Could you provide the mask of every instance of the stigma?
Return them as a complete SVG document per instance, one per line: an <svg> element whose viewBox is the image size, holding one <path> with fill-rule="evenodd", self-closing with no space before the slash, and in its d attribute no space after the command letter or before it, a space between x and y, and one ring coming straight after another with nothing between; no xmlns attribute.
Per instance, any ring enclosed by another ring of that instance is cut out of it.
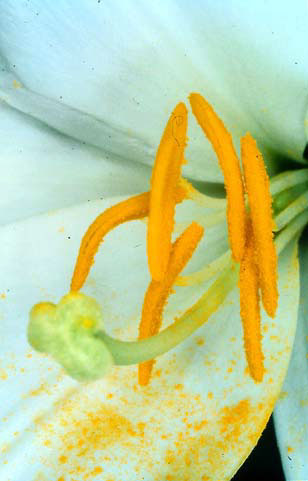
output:
<svg viewBox="0 0 308 481"><path fill-rule="evenodd" d="M216 153L224 178L227 202L227 219L229 243L233 261L239 264L240 313L243 329L244 347L250 374L255 382L261 382L264 375L264 356L262 350L261 321L261 303L269 316L274 317L277 309L278 299L277 276L277 257L273 236L272 203L268 178L263 158L252 136L248 132L241 140L241 163L232 142L232 137L210 104L199 93L192 93L189 98L193 114ZM147 218L147 260L151 280L145 293L139 328L139 342L157 336L161 328L164 310L182 271L192 257L204 234L204 228L192 219L191 223L176 239L172 240L176 205L194 196L194 188L183 178L181 172L187 140L188 112L184 103L180 102L171 113L158 148L151 177L150 191L134 196L111 207L98 216L89 227L82 239L70 286L72 299L84 285L98 250L108 232L125 222L138 219ZM149 383L155 360L145 356L143 362L139 361L138 374L139 384L144 386ZM93 330L93 317L86 316L82 321L80 331L83 336ZM35 345L37 338L44 339L40 332L31 344ZM102 333L98 335L107 339Z"/></svg>

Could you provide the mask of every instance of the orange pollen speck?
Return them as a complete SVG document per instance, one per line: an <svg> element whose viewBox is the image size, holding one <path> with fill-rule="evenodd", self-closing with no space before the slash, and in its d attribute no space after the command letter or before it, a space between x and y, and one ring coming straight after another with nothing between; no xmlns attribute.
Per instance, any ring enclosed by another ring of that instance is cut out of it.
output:
<svg viewBox="0 0 308 481"><path fill-rule="evenodd" d="M277 271L277 256L274 243L272 231L273 222L272 217L272 213L271 198L269 186L269 180L266 172L262 155L258 149L255 141L248 132L241 140L242 159L244 171L245 182L251 214L253 233L255 241L255 245L262 299L263 305L269 316L274 317L276 312L278 300Z"/></svg>
<svg viewBox="0 0 308 481"><path fill-rule="evenodd" d="M178 238L172 246L171 252L166 274L162 281L152 280L145 295L142 313L142 317L139 329L139 339L143 339L154 335L158 333L162 322L162 316L168 297L171 293L171 289L176 279L191 257L197 246L204 232L203 228L194 221ZM142 386L148 384L150 377L154 361L150 360L139 364L139 382Z"/></svg>
<svg viewBox="0 0 308 481"><path fill-rule="evenodd" d="M218 116L210 105L200 94L192 93L189 98L193 113L202 129L216 152L224 177L227 196L227 214L229 238L233 259L239 262L242 258L244 252L245 240L245 227L246 217L244 197L244 189L239 160L237 156L233 145L231 136Z"/></svg>
<svg viewBox="0 0 308 481"><path fill-rule="evenodd" d="M147 248L149 269L152 278L158 281L162 280L167 269L171 248L171 237L173 229L176 199L175 192L181 176L181 167L184 162L184 150L186 142L187 122L187 109L183 103L179 103L174 110L171 115L164 132L158 149L152 174L151 183L150 204L147 237Z"/></svg>
<svg viewBox="0 0 308 481"><path fill-rule="evenodd" d="M255 260L255 252L254 237L250 221L247 227L247 237L244 255L240 265L239 287L240 289L240 311L244 334L244 341L245 351L250 373L253 379L258 382L262 381L264 373L262 348L261 345L261 321L260 314L259 289L259 282L258 269Z"/></svg>
<svg viewBox="0 0 308 481"><path fill-rule="evenodd" d="M71 283L71 291L78 291L83 285L89 273L91 267L94 262L94 257L105 235L120 224L132 220L144 218L148 215L149 211L150 193L146 192L139 195L132 197L109 208L97 217L89 227L82 240ZM187 193L184 185L180 185L176 187L175 196L175 202L179 203L186 197Z"/></svg>

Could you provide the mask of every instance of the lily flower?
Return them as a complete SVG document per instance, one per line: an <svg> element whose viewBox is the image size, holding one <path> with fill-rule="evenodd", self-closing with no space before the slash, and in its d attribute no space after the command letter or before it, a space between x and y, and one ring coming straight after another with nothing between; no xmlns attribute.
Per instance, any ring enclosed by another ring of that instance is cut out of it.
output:
<svg viewBox="0 0 308 481"><path fill-rule="evenodd" d="M275 422L286 479L306 479L305 457L307 401L307 345L305 321L306 242L302 235L298 262L298 241L308 221L305 119L307 100L307 67L305 48L307 13L304 1L292 8L282 2L195 2L191 6L179 0L154 3L116 2L45 2L37 0L19 4L9 1L0 7L1 117L3 172L1 223L1 289L2 343L1 347L2 453L1 479L46 480L229 480L254 448L276 404ZM282 389L295 337L295 344L285 384Z"/></svg>

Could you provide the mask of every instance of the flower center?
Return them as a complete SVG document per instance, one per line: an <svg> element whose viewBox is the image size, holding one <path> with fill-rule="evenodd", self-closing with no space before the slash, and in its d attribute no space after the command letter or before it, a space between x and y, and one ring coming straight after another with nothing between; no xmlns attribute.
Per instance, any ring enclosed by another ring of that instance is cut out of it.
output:
<svg viewBox="0 0 308 481"><path fill-rule="evenodd" d="M90 342L90 335L95 337L95 350L98 342L104 342L104 349L114 349L108 359L108 365L112 364L111 359L118 364L139 363L139 383L144 386L150 381L155 356L171 348L200 326L219 306L233 286L235 271L230 268L230 259L217 260L216 271L222 269L221 275L199 301L178 321L160 333L164 308L179 276L196 249L203 234L203 228L195 222L191 223L172 244L172 237L176 204L198 195L192 186L181 177L187 130L187 109L183 103L179 103L170 116L158 149L152 174L150 191L130 198L104 211L89 227L82 240L71 283L71 293L59 303L60 313L55 306L42 313L44 304L37 305L32 311L29 328L29 340L36 349L43 350L40 339L47 339L42 321L48 326L49 332L61 333L60 318L68 327L59 354L55 342L48 349L62 364L69 367L69 372L74 374L73 361L63 361L63 346L67 344L68 351L74 352L74 357L80 364L85 355L77 355L77 350L81 348L81 341L72 349L70 344L76 336L76 325L69 320L72 312L64 306L73 302L89 306L97 312L97 303L88 298L84 302L77 291L81 289L89 273L99 246L108 232L124 222L148 217L147 238L147 256L151 280L145 295L139 329L139 341L132 343L124 343L111 338L97 328L97 322L83 310L84 321L78 329L78 335ZM256 381L262 381L264 372L261 340L260 291L263 306L269 316L274 317L277 307L278 296L277 281L277 257L272 233L273 225L270 188L262 156L249 133L241 139L241 150L243 173L229 133L213 109L200 94L193 93L189 97L193 113L216 152L224 177L227 196L227 217L229 241L233 259L240 264L239 284L240 292L240 310L243 327L245 352L251 376ZM78 380L83 375L89 378L88 367L78 364ZM91 378L95 378L103 371L99 368Z"/></svg>

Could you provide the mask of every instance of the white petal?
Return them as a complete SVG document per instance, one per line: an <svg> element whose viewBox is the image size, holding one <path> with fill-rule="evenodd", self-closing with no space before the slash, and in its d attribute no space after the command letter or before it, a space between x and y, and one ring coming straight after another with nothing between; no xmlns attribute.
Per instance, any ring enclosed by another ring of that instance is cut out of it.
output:
<svg viewBox="0 0 308 481"><path fill-rule="evenodd" d="M96 148L88 146L60 134L40 123L4 105L0 111L0 128L2 140L0 144L1 171L0 182L0 224L12 222L53 209L64 207L95 199L115 195L129 195L139 191L147 190L150 170L147 166L130 162L106 155Z"/></svg>
<svg viewBox="0 0 308 481"><path fill-rule="evenodd" d="M1 479L20 480L73 478L79 481L87 478L135 480L229 480L257 441L271 412L286 371L295 329L295 322L298 303L298 266L293 243L280 258L279 271L280 302L276 321L270 320L263 313L265 366L267 370L263 383L256 385L247 374L242 342L242 330L239 315L238 294L236 288L211 320L177 348L158 359L150 386L142 389L137 385L136 366L115 368L111 375L99 382L83 385L70 381L52 361L29 350L26 340L27 313L32 304L44 299L56 302L68 289L70 277L82 232L99 211L111 203L103 201L57 212L50 216L43 216L0 229L2 251L1 284L5 290L0 301L2 320L2 357L3 377L1 397L5 427L1 434L5 448L2 452ZM136 337L143 294L149 279L146 268L145 245L145 222L133 222L120 227L109 234L101 248L84 290L102 302L107 331L123 339ZM167 322L179 315L189 300L184 288L177 288L176 294L172 295L165 316ZM208 239L215 239L209 227Z"/></svg>
<svg viewBox="0 0 308 481"><path fill-rule="evenodd" d="M292 355L287 376L284 383L281 394L280 399L277 403L274 414L275 427L284 471L287 481L296 480L308 480L307 450L308 442L308 332L307 315L308 259L307 238L305 234L300 244L300 269L301 295L299 309L297 329Z"/></svg>
<svg viewBox="0 0 308 481"><path fill-rule="evenodd" d="M301 0L293 4L276 0L269 2L248 2L241 0L227 2L207 0L185 3L180 0L168 0L163 2L125 1L88 2L79 0L78 7L72 8L70 2L42 2L36 0L18 5L11 1L4 2L1 8L0 40L4 66L11 74L9 81L11 86L14 78L22 83L25 88L8 90L4 87L6 101L25 111L35 110L38 117L49 117L39 105L44 99L34 98L27 88L44 96L88 114L102 135L93 139L88 125L90 120L80 114L80 122L85 122L85 133L80 126L69 126L70 111L64 108L62 116L50 115L49 122L71 131L75 137L80 135L109 151L143 162L151 163L168 115L179 100L184 100L191 91L199 91L211 101L238 141L240 135L248 130L267 148L277 150L280 154L300 160L305 146L304 121L307 103L306 33L308 25L306 1ZM186 174L202 180L222 181L215 156L195 122L191 119L187 155L191 162L185 168Z"/></svg>

